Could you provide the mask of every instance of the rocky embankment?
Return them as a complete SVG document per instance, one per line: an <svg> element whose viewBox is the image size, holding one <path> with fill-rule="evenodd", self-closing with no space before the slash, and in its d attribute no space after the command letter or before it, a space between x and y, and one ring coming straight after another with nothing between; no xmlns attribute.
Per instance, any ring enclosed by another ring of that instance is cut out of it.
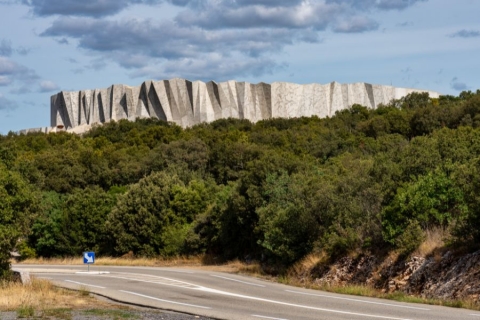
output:
<svg viewBox="0 0 480 320"><path fill-rule="evenodd" d="M380 260L374 256L345 257L328 266L318 265L312 272L313 277L311 281L320 286L340 286L348 284L367 284L388 293L398 291L427 298L448 299L469 299L480 302L480 251L471 254L457 255L449 251L442 254L436 254L426 258L417 256L413 256L405 260L400 260L389 257Z"/></svg>

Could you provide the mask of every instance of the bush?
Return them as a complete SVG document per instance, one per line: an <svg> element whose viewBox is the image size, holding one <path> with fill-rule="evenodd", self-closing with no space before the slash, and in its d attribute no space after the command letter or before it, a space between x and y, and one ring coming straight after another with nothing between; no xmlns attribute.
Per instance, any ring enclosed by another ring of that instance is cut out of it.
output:
<svg viewBox="0 0 480 320"><path fill-rule="evenodd" d="M407 255L412 252L419 247L421 243L425 240L425 235L418 221L416 220L411 220L408 224L405 230L401 235L397 237L396 241L396 245L401 255Z"/></svg>

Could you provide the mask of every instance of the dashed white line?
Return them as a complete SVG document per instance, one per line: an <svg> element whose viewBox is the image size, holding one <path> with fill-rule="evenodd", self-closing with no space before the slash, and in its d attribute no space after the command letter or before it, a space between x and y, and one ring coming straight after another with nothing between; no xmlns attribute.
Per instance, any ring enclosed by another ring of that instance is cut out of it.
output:
<svg viewBox="0 0 480 320"><path fill-rule="evenodd" d="M347 298L341 297L336 297L327 295L315 294L306 293L297 291L289 290L284 290L287 292L304 295L321 297L333 299L344 300L358 302L369 304L373 304L403 308L419 310L426 310L426 311L430 310L430 309L418 307L406 306L401 305L384 303L369 301L358 299Z"/></svg>
<svg viewBox="0 0 480 320"><path fill-rule="evenodd" d="M286 320L288 319L278 318L270 317L258 315L251 315L254 317L266 319L279 320Z"/></svg>
<svg viewBox="0 0 480 320"><path fill-rule="evenodd" d="M231 281L233 281L249 285L253 286L264 287L265 287L264 285L256 284L239 280L225 277L221 276L215 275L210 274L210 276L219 278Z"/></svg>
<svg viewBox="0 0 480 320"><path fill-rule="evenodd" d="M120 290L119 291L121 292L146 298L158 301L163 302L180 305L194 307L205 309L212 309L209 307L201 306L197 305L182 303L174 301L166 300L137 293L128 291Z"/></svg>
<svg viewBox="0 0 480 320"><path fill-rule="evenodd" d="M105 287L93 285L79 282L69 280L65 280L63 281L68 282L81 285L92 287L98 288L105 289Z"/></svg>

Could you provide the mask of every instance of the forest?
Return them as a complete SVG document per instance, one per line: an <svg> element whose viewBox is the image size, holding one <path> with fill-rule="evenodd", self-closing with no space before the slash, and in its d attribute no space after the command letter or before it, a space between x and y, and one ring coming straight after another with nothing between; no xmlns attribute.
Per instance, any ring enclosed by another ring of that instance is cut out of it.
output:
<svg viewBox="0 0 480 320"><path fill-rule="evenodd" d="M207 254L221 261L233 259L255 260L269 266L288 267L309 253L322 252L332 259L354 252L396 251L405 257L418 247L429 230L440 227L447 235L445 244L457 250L472 251L480 248L480 90L432 99L426 94L414 93L373 110L357 104L324 120L317 117L267 120L254 123L245 120L225 119L184 129L174 124L152 119L123 120L96 127L82 135L66 133L33 133L22 135L11 132L0 137L0 277L9 275L10 251L17 250L23 258L79 256L83 251L94 251L101 256L121 256L128 253L146 257Z"/></svg>

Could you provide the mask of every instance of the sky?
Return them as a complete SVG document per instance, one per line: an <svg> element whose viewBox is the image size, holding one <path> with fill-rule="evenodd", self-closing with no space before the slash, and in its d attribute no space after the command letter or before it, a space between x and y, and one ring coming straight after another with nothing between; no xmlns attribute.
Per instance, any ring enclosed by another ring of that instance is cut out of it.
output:
<svg viewBox="0 0 480 320"><path fill-rule="evenodd" d="M50 125L50 97L63 90L72 91L108 87L113 84L139 85L146 80L160 80L178 77L187 79L219 82L229 80L270 83L280 81L297 83L362 82L432 90L444 94L457 95L462 91L480 89L480 0L0 0L0 134Z"/></svg>

